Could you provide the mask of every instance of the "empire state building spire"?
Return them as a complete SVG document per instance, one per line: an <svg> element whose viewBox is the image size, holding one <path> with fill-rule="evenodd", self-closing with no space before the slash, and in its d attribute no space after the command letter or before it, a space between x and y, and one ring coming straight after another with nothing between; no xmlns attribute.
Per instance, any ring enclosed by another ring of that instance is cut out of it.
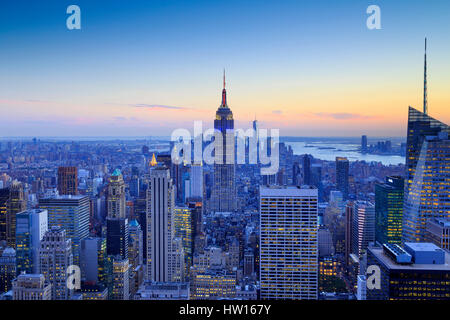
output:
<svg viewBox="0 0 450 320"><path fill-rule="evenodd" d="M427 90L427 52L426 54L427 48L427 38L425 38L425 47L424 66L424 89L423 106L423 110L424 114L427 114L428 112Z"/></svg>
<svg viewBox="0 0 450 320"><path fill-rule="evenodd" d="M222 100L221 107L227 107L227 103L226 88L225 89L226 85L225 70L224 68L223 79L223 85L222 96Z"/></svg>

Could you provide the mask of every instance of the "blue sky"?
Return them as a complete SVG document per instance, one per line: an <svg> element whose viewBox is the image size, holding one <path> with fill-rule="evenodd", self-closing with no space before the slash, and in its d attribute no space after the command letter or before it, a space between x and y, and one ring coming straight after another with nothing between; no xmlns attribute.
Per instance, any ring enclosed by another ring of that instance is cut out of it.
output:
<svg viewBox="0 0 450 320"><path fill-rule="evenodd" d="M407 106L421 107L423 67L423 37L429 36L430 114L444 121L450 121L448 87L450 83L449 36L450 1L166 1L41 1L3 0L0 5L0 115L10 120L0 128L1 136L34 135L167 135L175 128L192 126L194 120L212 121L220 99L222 69L226 68L230 105L240 126L245 127L256 115L266 127L284 128L284 135L387 135L404 135ZM66 7L74 3L81 8L82 29L69 31L66 27ZM366 7L371 4L380 5L382 30L367 30L366 25ZM154 106L150 108L137 108L142 104Z"/></svg>

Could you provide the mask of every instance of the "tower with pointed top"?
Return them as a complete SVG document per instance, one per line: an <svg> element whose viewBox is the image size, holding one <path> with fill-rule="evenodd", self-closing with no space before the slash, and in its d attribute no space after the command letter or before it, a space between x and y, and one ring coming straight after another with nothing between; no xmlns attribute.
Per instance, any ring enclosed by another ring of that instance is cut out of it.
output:
<svg viewBox="0 0 450 320"><path fill-rule="evenodd" d="M215 149L216 155L216 159L222 159L222 161L216 161L214 165L214 176L211 200L211 211L218 212L234 212L236 208L235 167L235 159L234 154L235 150L234 135L234 121L233 114L227 103L227 98L225 72L224 70L223 80L222 101L216 113L216 117L214 121L214 129L218 131L222 134L222 146ZM232 136L234 139L227 139L227 134Z"/></svg>
<svg viewBox="0 0 450 320"><path fill-rule="evenodd" d="M423 113L426 114L428 113L428 109L427 92L427 38L425 38L425 46L424 65L424 88L423 107Z"/></svg>

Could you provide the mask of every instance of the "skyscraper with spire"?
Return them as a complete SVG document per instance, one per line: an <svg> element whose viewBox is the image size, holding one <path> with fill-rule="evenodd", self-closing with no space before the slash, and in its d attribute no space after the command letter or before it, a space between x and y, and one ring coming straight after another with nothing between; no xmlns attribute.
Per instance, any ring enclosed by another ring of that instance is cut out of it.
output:
<svg viewBox="0 0 450 320"><path fill-rule="evenodd" d="M416 242L425 241L425 230L427 221L434 218L450 218L448 202L450 195L450 169L448 165L450 158L450 127L428 115L427 92L427 81L426 40L425 41L424 96L423 113L409 106L407 138L406 172L404 198L403 229L402 242Z"/></svg>
<svg viewBox="0 0 450 320"><path fill-rule="evenodd" d="M222 134L222 146L215 149L216 155L216 160L214 166L214 176L211 200L211 211L218 212L232 212L236 210L235 166L235 158L234 154L235 150L234 135L234 121L233 114L227 104L227 98L225 72L224 70L223 80L222 101L216 113L216 117L214 121L214 128ZM233 139L226 139L227 133L232 135ZM221 159L221 163L217 163L217 159Z"/></svg>

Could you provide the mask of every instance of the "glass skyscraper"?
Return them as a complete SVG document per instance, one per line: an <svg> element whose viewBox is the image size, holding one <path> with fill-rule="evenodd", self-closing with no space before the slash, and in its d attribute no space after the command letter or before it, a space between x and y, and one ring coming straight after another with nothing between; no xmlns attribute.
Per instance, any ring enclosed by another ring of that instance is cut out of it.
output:
<svg viewBox="0 0 450 320"><path fill-rule="evenodd" d="M39 200L39 208L48 210L48 221L49 229L54 226L59 226L66 230L67 237L72 240L72 246L73 260L75 265L80 265L80 250L81 240L87 238L89 235L89 197L80 195L65 195L48 198L43 198Z"/></svg>
<svg viewBox="0 0 450 320"><path fill-rule="evenodd" d="M386 183L375 185L375 194L376 230L376 241L383 243L393 243L400 244L402 235L402 227L404 192L404 179L401 177L396 177L390 176L386 178Z"/></svg>
<svg viewBox="0 0 450 320"><path fill-rule="evenodd" d="M450 141L449 137L450 129L447 125L415 109L410 106L408 120L407 145L405 190L403 221L403 242L416 242L425 241L426 222L432 218L450 218Z"/></svg>

